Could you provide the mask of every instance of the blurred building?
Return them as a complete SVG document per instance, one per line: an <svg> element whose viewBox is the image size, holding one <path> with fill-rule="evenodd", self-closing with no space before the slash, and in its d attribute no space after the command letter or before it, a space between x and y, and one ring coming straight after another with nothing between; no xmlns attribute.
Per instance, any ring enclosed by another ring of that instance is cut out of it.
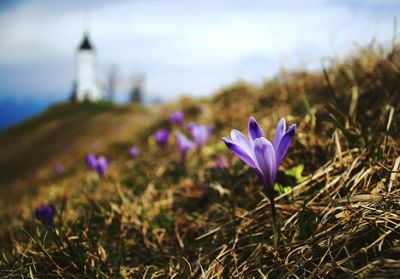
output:
<svg viewBox="0 0 400 279"><path fill-rule="evenodd" d="M139 74L132 77L132 84L130 92L130 101L135 103L139 103L139 104L143 102L144 92L144 86L145 78L144 76Z"/></svg>
<svg viewBox="0 0 400 279"><path fill-rule="evenodd" d="M78 48L77 52L76 63L76 78L73 86L72 99L76 101L98 101L106 99L106 94L104 89L100 83L97 77L96 60L96 52L94 48L89 39L88 33L85 33L82 41Z"/></svg>

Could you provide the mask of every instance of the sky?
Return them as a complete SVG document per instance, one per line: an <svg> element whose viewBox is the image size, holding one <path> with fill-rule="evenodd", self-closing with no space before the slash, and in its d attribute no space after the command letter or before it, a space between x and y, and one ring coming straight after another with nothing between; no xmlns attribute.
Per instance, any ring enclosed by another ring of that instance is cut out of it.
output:
<svg viewBox="0 0 400 279"><path fill-rule="evenodd" d="M390 42L393 37L393 19L400 14L400 1L380 0L350 1L340 0L321 1L309 0L300 1L212 0L181 0L85 1L73 0L65 1L43 0L16 1L0 0L0 100L5 99L25 100L31 98L41 98L49 100L67 99L70 94L75 73L75 61L76 49L82 38L84 30L88 30L97 52L99 77L105 85L107 74L112 67L117 68L120 82L118 89L118 98L122 100L126 94L133 76L142 75L146 77L145 86L146 94L166 100L172 100L184 94L194 96L208 96L223 86L242 79L258 83L273 76L281 69L317 69L327 57L343 57L355 50L356 46L364 46L374 38L380 42Z"/></svg>

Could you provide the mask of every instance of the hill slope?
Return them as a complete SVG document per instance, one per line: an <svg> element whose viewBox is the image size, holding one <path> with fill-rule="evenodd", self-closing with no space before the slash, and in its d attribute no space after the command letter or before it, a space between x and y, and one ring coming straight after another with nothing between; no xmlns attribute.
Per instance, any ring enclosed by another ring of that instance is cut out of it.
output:
<svg viewBox="0 0 400 279"><path fill-rule="evenodd" d="M11 201L10 196L20 199L22 193L34 193L37 186L48 183L58 179L54 170L55 164L63 164L69 176L74 174L74 165L79 161L83 161L84 156L89 152L101 152L113 145L123 142L129 142L133 140L130 136L134 135L137 129L143 129L143 124L151 122L154 116L151 111L134 105L130 106L117 107L107 103L89 104L67 103L54 106L44 113L15 127L0 133L0 144L2 148L0 160L1 193L7 193L5 201Z"/></svg>
<svg viewBox="0 0 400 279"><path fill-rule="evenodd" d="M0 275L6 278L21 276L80 278L295 278L370 277L397 278L400 273L400 185L399 181L400 157L400 61L398 48L387 51L361 50L359 56L337 63L320 73L285 73L259 87L244 83L235 84L220 91L211 99L202 101L186 99L168 106L145 109L137 107L91 107L92 113L83 106L61 106L36 119L1 136L0 142L7 145L0 168L12 167L5 181L11 182L17 179L24 191L32 183L37 190L35 195L27 195L1 213L1 221L6 224L0 232ZM269 139L273 138L278 120L284 116L288 123L298 125L293 143L277 175L275 198L279 227L274 233L269 200L266 196L256 174L228 150L220 140L234 129L245 132L250 115L255 117ZM186 123L193 122L214 125L213 133L205 147L189 154L185 161L180 160L174 136L165 147L157 146L152 135L159 127L190 134L186 126L174 126L167 117L176 109L184 110ZM90 151L111 158L110 167L103 177L85 167L83 158ZM34 218L34 209L44 203L55 205L56 215L51 225L44 225ZM61 161L67 169L62 175L55 175L51 167ZM132 143L140 148L140 155L133 159L127 155ZM33 182L29 178L32 173L39 173Z"/></svg>

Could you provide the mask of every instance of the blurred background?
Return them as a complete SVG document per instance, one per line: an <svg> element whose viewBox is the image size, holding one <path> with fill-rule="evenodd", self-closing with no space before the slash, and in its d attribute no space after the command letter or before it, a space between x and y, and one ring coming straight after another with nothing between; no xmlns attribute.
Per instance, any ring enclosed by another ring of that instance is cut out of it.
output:
<svg viewBox="0 0 400 279"><path fill-rule="evenodd" d="M77 53L86 32L96 54L96 77L108 100L119 103L128 102L135 99L147 104L170 101L184 95L197 97L208 96L223 86L239 80L247 80L258 84L284 70L296 69L319 70L332 57L340 58L352 53L358 45L363 46L374 41L387 42L395 39L396 16L400 15L400 5L399 1L381 0L277 1L252 1L218 0L190 1L178 0L98 1L0 0L0 129L6 128L43 111L51 104L70 100L73 94L77 68Z"/></svg>

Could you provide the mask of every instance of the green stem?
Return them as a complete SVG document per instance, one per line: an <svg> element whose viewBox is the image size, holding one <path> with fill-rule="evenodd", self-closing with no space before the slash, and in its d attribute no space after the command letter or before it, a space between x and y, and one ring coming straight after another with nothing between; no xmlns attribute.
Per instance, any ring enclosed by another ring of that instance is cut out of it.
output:
<svg viewBox="0 0 400 279"><path fill-rule="evenodd" d="M275 204L274 198L270 198L271 209L272 215L273 226L274 234L274 246L277 247L278 245L279 237L278 233L279 235L277 224L277 216Z"/></svg>

